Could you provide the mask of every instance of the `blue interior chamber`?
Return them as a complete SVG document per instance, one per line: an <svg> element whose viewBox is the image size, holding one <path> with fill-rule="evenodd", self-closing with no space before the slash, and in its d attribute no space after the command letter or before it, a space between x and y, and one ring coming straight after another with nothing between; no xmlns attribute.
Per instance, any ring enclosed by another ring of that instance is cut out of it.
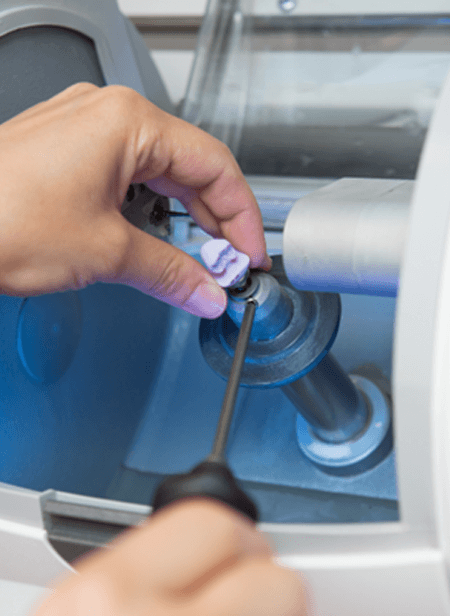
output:
<svg viewBox="0 0 450 616"><path fill-rule="evenodd" d="M50 489L148 504L156 485L166 473L185 471L209 453L225 384L204 362L198 343L199 319L125 286L97 284L83 290L28 298L0 297L0 481L41 491ZM230 465L258 506L263 520L286 522L379 521L398 519L394 456L386 460L375 481L372 473L344 479L330 478L316 469L308 468L295 440L295 409L280 391L241 390L228 449ZM46 99L77 81L90 81L102 87L105 81L91 39L62 27L35 27L19 30L0 38L0 94L0 121L4 121L32 105ZM370 361L390 377L395 300L388 298L343 296L343 316L333 353L347 371Z"/></svg>

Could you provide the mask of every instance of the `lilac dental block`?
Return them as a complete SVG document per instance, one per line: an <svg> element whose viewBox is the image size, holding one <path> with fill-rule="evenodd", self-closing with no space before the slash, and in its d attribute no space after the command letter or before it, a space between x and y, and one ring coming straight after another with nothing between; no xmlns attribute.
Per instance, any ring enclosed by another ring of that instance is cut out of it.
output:
<svg viewBox="0 0 450 616"><path fill-rule="evenodd" d="M247 255L236 250L227 240L221 239L212 239L204 244L201 248L201 255L206 267L219 285L225 288L231 286L241 278L245 273L249 266L250 260Z"/></svg>

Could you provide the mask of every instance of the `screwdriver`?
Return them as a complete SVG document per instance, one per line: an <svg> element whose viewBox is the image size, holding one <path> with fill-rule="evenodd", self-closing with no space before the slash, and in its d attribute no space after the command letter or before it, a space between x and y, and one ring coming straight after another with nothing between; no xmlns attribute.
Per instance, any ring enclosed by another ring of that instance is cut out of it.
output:
<svg viewBox="0 0 450 616"><path fill-rule="evenodd" d="M222 502L242 513L255 522L259 519L256 505L250 499L239 487L233 475L226 462L225 451L234 410L241 376L257 304L255 300L249 299L246 303L245 310L238 338L221 410L212 451L206 459L194 467L190 472L171 476L162 481L154 496L152 505L154 512L169 504L184 498L193 497L208 497Z"/></svg>

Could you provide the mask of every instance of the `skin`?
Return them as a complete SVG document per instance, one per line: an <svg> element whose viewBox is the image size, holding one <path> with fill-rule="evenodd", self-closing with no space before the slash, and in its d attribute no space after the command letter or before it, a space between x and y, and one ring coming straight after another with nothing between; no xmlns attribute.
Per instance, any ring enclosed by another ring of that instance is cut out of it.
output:
<svg viewBox="0 0 450 616"><path fill-rule="evenodd" d="M114 86L99 89L91 84L77 84L47 101L33 107L0 126L0 293L22 297L84 287L97 281L126 284L199 316L216 318L226 307L226 294L198 262L177 249L146 234L127 223L120 211L130 182L145 182L158 193L178 198L199 225L214 237L223 237L249 256L251 266L270 269L271 261L267 256L260 213L255 199L231 153L222 143L196 128L164 112L130 89ZM60 580L51 596L34 612L35 616L147 616L303 616L306 612L306 593L297 573L277 566L266 540L247 519L226 506L208 499L188 499L163 509L138 528L125 532L108 549L100 550L76 564L77 573Z"/></svg>
<svg viewBox="0 0 450 616"><path fill-rule="evenodd" d="M264 538L247 519L221 504L207 499L189 499L159 511L140 528L127 531L111 544L112 550L102 550L77 565L78 574L68 577L36 612L33 616L84 616L91 614L104 616L305 616L308 598L298 575L292 571L274 564L271 550Z"/></svg>
<svg viewBox="0 0 450 616"><path fill-rule="evenodd" d="M161 194L177 197L200 226L212 236L226 238L239 250L249 255L251 267L270 268L258 205L237 164L226 146L197 128L162 111L132 90L121 86L98 87L82 82L67 89L56 96L23 112L0 126L0 177L2 188L0 199L0 292L7 295L26 296L84 287L97 281L127 284L170 304L200 316L215 318L226 308L226 294L199 263L179 250L137 229L125 220L120 211L130 182L144 182Z"/></svg>

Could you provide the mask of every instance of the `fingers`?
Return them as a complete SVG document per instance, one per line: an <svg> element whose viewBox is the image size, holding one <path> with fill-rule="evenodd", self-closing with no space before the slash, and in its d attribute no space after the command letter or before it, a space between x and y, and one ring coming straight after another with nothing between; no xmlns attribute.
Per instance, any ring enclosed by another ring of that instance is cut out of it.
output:
<svg viewBox="0 0 450 616"><path fill-rule="evenodd" d="M193 126L160 110L131 89L117 86L98 88L90 84L77 84L4 124L0 136L3 155L3 189L8 186L14 202L15 218L4 212L1 226L5 235L7 223L9 238L21 238L21 242L12 242L12 276L19 279L16 263L24 263L22 281L8 287L8 294L20 294L26 281L34 294L69 288L80 288L98 280L124 283L196 315L211 318L219 316L226 307L226 295L203 267L190 257L132 227L119 237L119 249L98 226L109 222L122 230L120 208L130 182L134 180L153 182L163 194L173 194L180 198L200 225L214 236L227 238L237 249L249 255L251 266L269 267L260 212L255 199L231 153L222 143ZM39 197L32 200L17 194L15 178L25 153L27 184ZM36 247L26 251L26 263L19 245ZM23 225L18 214L21 209L27 224ZM37 235L44 240L40 243L35 242ZM54 198L54 194L64 196L61 200Z"/></svg>
<svg viewBox="0 0 450 616"><path fill-rule="evenodd" d="M125 533L112 544L113 550L106 554L101 554L88 560L79 567L80 573L99 566L103 569L107 568L122 587L117 589L123 594L137 593L139 588L150 588L152 594L167 600L183 597L196 592L239 562L248 558L269 558L271 553L269 546L253 524L226 506L214 501L205 499L193 499L169 506L150 519L145 526Z"/></svg>
<svg viewBox="0 0 450 616"><path fill-rule="evenodd" d="M165 177L146 182L151 189L160 194L176 197L185 207L197 224L211 236L227 239L235 248L249 256L251 267L262 267L270 270L271 261L267 254L260 211L254 196L242 175L242 181L238 178L232 181L228 178L219 178L207 188L196 189L183 186L174 181L170 181Z"/></svg>
<svg viewBox="0 0 450 616"><path fill-rule="evenodd" d="M166 508L160 520L155 516L153 530L153 548L160 555L157 569L153 564L152 584L155 591L165 596L184 595L193 593L240 561L252 557L269 557L271 550L263 538L249 521L229 508L215 501L203 499L196 499Z"/></svg>
<svg viewBox="0 0 450 616"><path fill-rule="evenodd" d="M222 314L227 304L227 295L200 263L180 250L137 229L123 221L128 228L130 240L122 259L117 265L113 276L104 277L102 281L123 283L138 289L145 293L174 306L181 308L187 312L205 318L216 318Z"/></svg>
<svg viewBox="0 0 450 616"><path fill-rule="evenodd" d="M257 202L238 165L228 148L221 142L194 126L159 110L149 106L146 119L149 124L148 134L153 136L153 148L146 145L145 133L139 137L140 150L135 154L139 164L133 181L145 181L156 192L178 198L185 206L195 220L202 228L215 237L224 237L240 251L248 254L252 267L263 267L270 268L270 259L267 255L261 215ZM154 165L156 157L159 163Z"/></svg>
<svg viewBox="0 0 450 616"><path fill-rule="evenodd" d="M307 609L308 599L301 581L299 575L290 570L281 568L266 558L257 558L244 561L215 579L200 592L195 605L196 614L209 614L214 613L215 616L228 616L232 614L236 616L288 616L307 616Z"/></svg>
<svg viewBox="0 0 450 616"><path fill-rule="evenodd" d="M214 501L205 499L191 499L169 506L150 518L144 525L124 533L110 545L112 549L99 552L87 558L76 567L80 575L67 578L38 612L39 616L63 613L69 616L92 610L97 614L128 616L142 614L193 616L262 616L307 616L306 606L311 595L303 588L299 575L289 570L280 568L273 563L271 551L265 539L249 521L226 506Z"/></svg>

